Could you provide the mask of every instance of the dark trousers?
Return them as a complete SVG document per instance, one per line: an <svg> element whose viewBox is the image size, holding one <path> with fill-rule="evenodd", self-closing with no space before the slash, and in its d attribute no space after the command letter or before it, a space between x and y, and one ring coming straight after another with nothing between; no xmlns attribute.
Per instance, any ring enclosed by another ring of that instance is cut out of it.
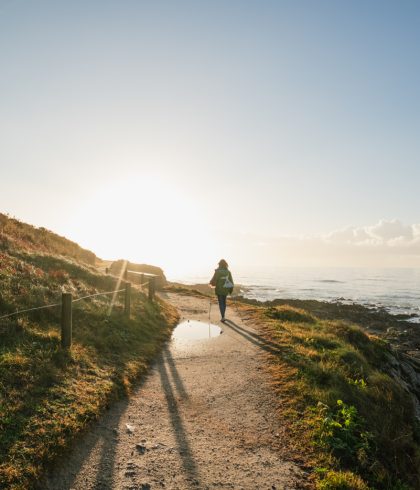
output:
<svg viewBox="0 0 420 490"><path fill-rule="evenodd" d="M227 296L225 295L217 295L219 306L220 312L223 319L225 317L226 305L226 300Z"/></svg>

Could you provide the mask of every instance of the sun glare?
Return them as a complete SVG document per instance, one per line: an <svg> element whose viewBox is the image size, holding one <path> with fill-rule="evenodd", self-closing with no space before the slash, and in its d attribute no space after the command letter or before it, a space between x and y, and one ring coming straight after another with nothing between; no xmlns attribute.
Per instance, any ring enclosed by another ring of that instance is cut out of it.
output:
<svg viewBox="0 0 420 490"><path fill-rule="evenodd" d="M212 264L217 260L214 239L211 235L205 215L191 198L175 187L160 179L138 177L119 181L97 189L79 211L70 226L72 238L78 241L81 245L89 248L102 258L107 259L123 258L135 262L148 263L160 266L171 276L193 272L197 267L202 269L203 265Z"/></svg>

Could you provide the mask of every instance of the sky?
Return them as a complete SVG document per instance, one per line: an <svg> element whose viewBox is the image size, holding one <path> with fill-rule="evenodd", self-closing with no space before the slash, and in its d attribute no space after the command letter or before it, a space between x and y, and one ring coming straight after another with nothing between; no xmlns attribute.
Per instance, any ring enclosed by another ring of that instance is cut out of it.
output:
<svg viewBox="0 0 420 490"><path fill-rule="evenodd" d="M420 267L420 56L420 1L355 0L351 2L319 0L106 1L50 1L0 0L0 211L37 226L43 226L80 243L103 258L153 263L174 274L210 269L224 256L232 265L375 266Z"/></svg>

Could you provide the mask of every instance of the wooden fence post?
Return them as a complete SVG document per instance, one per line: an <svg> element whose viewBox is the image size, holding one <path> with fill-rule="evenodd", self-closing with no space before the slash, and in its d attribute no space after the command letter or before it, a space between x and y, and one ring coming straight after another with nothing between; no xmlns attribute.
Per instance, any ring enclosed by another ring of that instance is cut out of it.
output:
<svg viewBox="0 0 420 490"><path fill-rule="evenodd" d="M145 277L143 273L140 275L140 285L143 285L145 281L144 280Z"/></svg>
<svg viewBox="0 0 420 490"><path fill-rule="evenodd" d="M131 301L131 284L130 282L126 282L125 285L125 307L124 312L127 317L130 317Z"/></svg>
<svg viewBox="0 0 420 490"><path fill-rule="evenodd" d="M149 300L153 300L155 295L155 277L151 276L149 278L148 290L149 296L148 294Z"/></svg>
<svg viewBox="0 0 420 490"><path fill-rule="evenodd" d="M61 323L61 346L64 348L70 348L72 343L72 293L62 293L62 300Z"/></svg>

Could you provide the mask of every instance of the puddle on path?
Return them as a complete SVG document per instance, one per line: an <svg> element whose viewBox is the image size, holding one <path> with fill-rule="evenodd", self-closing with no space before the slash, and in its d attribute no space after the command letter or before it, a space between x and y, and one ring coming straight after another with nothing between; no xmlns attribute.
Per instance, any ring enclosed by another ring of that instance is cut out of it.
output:
<svg viewBox="0 0 420 490"><path fill-rule="evenodd" d="M174 330L172 335L172 339L177 340L187 340L191 341L198 340L205 340L210 338L214 338L219 336L221 332L221 328L214 324L208 323L203 322L195 320L185 320L179 324Z"/></svg>

